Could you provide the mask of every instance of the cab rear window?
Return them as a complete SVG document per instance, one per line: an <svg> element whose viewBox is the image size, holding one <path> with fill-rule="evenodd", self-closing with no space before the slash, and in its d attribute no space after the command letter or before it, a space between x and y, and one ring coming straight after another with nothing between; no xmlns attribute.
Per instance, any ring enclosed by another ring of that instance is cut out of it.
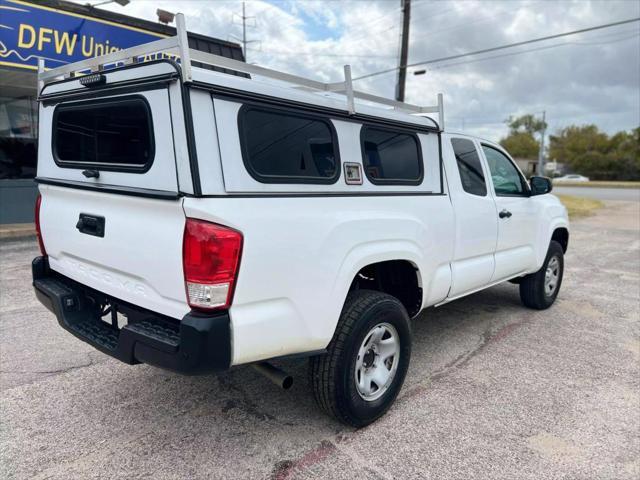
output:
<svg viewBox="0 0 640 480"><path fill-rule="evenodd" d="M126 170L142 172L149 169L153 160L154 148L151 113L147 103L142 97L131 97L60 105L56 108L53 118L53 149L56 162L59 166L80 168L84 167L99 168L109 170Z"/></svg>

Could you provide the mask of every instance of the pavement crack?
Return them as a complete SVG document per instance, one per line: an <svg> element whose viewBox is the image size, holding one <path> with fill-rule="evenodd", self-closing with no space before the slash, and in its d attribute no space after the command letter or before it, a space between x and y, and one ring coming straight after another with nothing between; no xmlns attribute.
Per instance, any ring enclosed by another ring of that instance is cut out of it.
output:
<svg viewBox="0 0 640 480"><path fill-rule="evenodd" d="M392 480L395 476L373 465L368 461L347 445L345 443L359 434L361 431L344 431L340 432L330 439L326 438L322 440L313 447L298 458L294 460L289 459L276 462L270 478L272 480L288 480L337 454L342 454L348 457L351 462L364 472L368 478L379 480Z"/></svg>
<svg viewBox="0 0 640 480"><path fill-rule="evenodd" d="M490 335L488 331L485 331L481 336L479 341L475 347L462 353L450 362L440 369L432 373L428 380L432 381L436 381L448 375L453 371L465 365L473 358L482 351L489 341Z"/></svg>
<svg viewBox="0 0 640 480"><path fill-rule="evenodd" d="M79 365L74 365L67 367L51 370L35 370L31 371L27 370L0 370L0 374L33 374L52 375L63 374L71 371L88 367L95 365L97 363L89 357L87 362Z"/></svg>
<svg viewBox="0 0 640 480"><path fill-rule="evenodd" d="M534 319L534 317L526 317L518 321L505 325L494 332L489 328L481 334L478 343L472 348L465 351L449 362L445 366L434 372L423 382L419 382L406 391L398 400L400 403L423 392L427 391L427 385L442 379L463 367L485 350L488 346L505 338L518 328Z"/></svg>
<svg viewBox="0 0 640 480"><path fill-rule="evenodd" d="M437 380L446 376L453 371L462 367L479 354L489 345L502 340L513 333L517 329L526 323L530 322L535 317L527 317L523 319L506 325L500 328L494 333L489 329L485 330L480 337L480 340L475 347L463 353L450 362L441 369L433 373L430 377L432 381Z"/></svg>
<svg viewBox="0 0 640 480"><path fill-rule="evenodd" d="M336 444L330 440L324 439L319 442L315 447L305 453L296 460L284 460L276 463L270 477L271 480L289 480L296 474L305 470L312 466L317 464L329 457L337 451Z"/></svg>

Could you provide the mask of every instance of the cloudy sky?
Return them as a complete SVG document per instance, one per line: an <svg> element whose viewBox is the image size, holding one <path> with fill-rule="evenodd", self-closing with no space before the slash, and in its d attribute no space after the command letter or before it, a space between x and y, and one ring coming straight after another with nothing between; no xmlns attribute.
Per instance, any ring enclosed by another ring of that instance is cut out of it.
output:
<svg viewBox="0 0 640 480"><path fill-rule="evenodd" d="M497 140L507 132L503 121L511 115L546 112L551 133L567 125L594 123L609 133L640 126L640 22L629 24L469 58L430 65L425 75L415 76L412 69L408 73L407 102L432 105L438 92L444 92L447 128ZM255 17L247 31L249 40L260 40L249 45L247 61L326 81L340 81L344 64L351 64L354 77L394 67L398 61L401 10L400 0L284 1L246 1L246 14ZM423 61L622 20L640 16L640 1L634 0L412 0L409 63ZM242 8L241 1L177 0L134 0L127 6L110 5L103 8L155 21L157 8L184 13L190 31L230 40L242 33L239 15ZM396 75L392 72L357 82L357 88L390 97L394 96Z"/></svg>

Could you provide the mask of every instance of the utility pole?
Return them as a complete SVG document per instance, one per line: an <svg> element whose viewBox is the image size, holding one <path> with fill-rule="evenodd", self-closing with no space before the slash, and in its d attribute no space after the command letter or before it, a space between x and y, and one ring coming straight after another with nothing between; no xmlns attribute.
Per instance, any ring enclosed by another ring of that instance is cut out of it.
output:
<svg viewBox="0 0 640 480"><path fill-rule="evenodd" d="M546 111L542 111L542 128L540 142L538 160L538 175L544 175L544 147L546 127Z"/></svg>
<svg viewBox="0 0 640 480"><path fill-rule="evenodd" d="M408 55L409 40L410 18L411 0L401 0L402 15L402 25L401 48L397 81L396 92L396 100L403 102L405 98L406 74Z"/></svg>
<svg viewBox="0 0 640 480"><path fill-rule="evenodd" d="M235 13L233 15L237 15L242 21L242 37L239 39L236 35L232 34L230 36L235 38L241 42L243 47L243 53L245 62L247 62L247 54L248 56L247 48L248 44L258 42L258 40L247 40L246 30L247 26L247 20L255 20L255 16L247 16L245 2L242 2L242 15ZM255 25L248 25L251 27L256 26Z"/></svg>
<svg viewBox="0 0 640 480"><path fill-rule="evenodd" d="M242 36L243 50L243 54L245 58L245 62L246 61L247 55L247 49L246 28L246 22L247 16L246 18L245 2L243 2L242 5L242 29L243 31Z"/></svg>

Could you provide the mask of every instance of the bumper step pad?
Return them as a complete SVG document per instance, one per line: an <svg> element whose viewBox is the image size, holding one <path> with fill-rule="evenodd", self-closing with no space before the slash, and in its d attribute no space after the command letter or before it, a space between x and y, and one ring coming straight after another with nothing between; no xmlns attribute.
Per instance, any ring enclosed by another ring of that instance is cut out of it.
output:
<svg viewBox="0 0 640 480"><path fill-rule="evenodd" d="M144 337L155 344L156 348L169 352L177 350L180 344L180 336L179 329L175 326L165 323L156 322L147 320L128 325L123 328L138 335Z"/></svg>
<svg viewBox="0 0 640 480"><path fill-rule="evenodd" d="M231 343L230 320L227 311L208 315L196 312L188 313L179 321L122 301L78 283L50 269L46 257L38 257L32 262L33 284L37 298L56 316L60 325L75 336L99 350L128 364L146 363L185 374L201 374L228 369L231 362ZM111 305L112 311L124 314L128 323L118 330L116 321L111 324L103 320L106 305Z"/></svg>
<svg viewBox="0 0 640 480"><path fill-rule="evenodd" d="M118 348L119 332L109 325L100 320L86 320L72 325L72 327L76 332L90 343L99 345L105 349L114 351Z"/></svg>

